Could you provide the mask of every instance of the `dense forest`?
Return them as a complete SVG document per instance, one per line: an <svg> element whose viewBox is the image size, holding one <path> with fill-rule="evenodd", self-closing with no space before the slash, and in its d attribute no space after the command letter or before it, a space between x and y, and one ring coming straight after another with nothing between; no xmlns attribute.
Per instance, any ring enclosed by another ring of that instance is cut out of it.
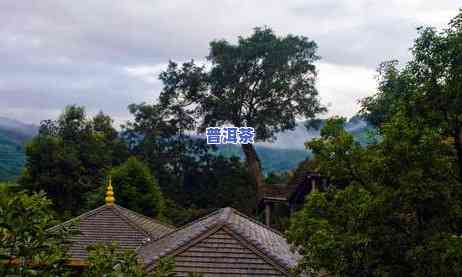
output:
<svg viewBox="0 0 462 277"><path fill-rule="evenodd" d="M69 104L58 118L42 121L37 133L25 146L25 167L15 184L2 185L0 234L2 243L11 242L6 234L23 234L9 220L18 222L25 216L37 218L37 230L45 230L52 222L65 220L103 204L105 185L110 175L118 203L122 206L174 225L181 225L220 207L232 206L249 215L256 216L256 201L263 187L275 176L262 169L281 160L276 152L266 152L250 144L237 147L218 147L206 144L203 138L189 135L192 131L202 133L205 127L227 125L242 126L246 124L255 128L257 142L272 142L280 132L294 130L297 126L296 118L304 117L307 130L320 130L317 137L306 138L306 156L285 150L279 153L292 160L309 158L315 170L328 180L329 185L325 190L309 193L303 206L291 216L283 231L302 257L293 274L308 272L328 272L338 276L460 276L462 271L462 11L441 31L431 27L419 28L409 62L385 61L378 66L377 92L361 101L361 111L351 120L335 116L326 120L318 120L328 110L320 103L316 83L317 44L305 37L292 35L278 36L268 27L256 28L249 37L239 37L236 44L221 39L210 43L209 67L199 66L193 60L180 64L171 62L159 77L163 85L159 98L153 103L127 103L133 119L116 129L110 116L101 112L94 116L88 116L84 107ZM95 265L106 252L111 252L110 246L95 246ZM117 268L131 270L137 260L128 254L123 259L131 262ZM359 120L368 122L363 129L347 128ZM285 173L278 182L290 182L291 174ZM57 247L49 245L38 252L48 253ZM21 255L22 247L6 245ZM50 241L61 242L55 233ZM35 255L24 251L26 257Z"/></svg>

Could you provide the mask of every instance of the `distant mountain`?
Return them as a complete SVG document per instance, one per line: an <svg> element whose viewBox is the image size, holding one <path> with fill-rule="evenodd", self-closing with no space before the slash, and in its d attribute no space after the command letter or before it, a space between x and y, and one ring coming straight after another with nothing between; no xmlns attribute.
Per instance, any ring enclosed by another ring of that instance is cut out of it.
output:
<svg viewBox="0 0 462 277"><path fill-rule="evenodd" d="M25 142L37 133L38 127L34 125L25 124L21 122L3 117L0 117L0 181L5 180L12 180L19 176L25 161L24 151L23 147Z"/></svg>
<svg viewBox="0 0 462 277"><path fill-rule="evenodd" d="M291 149L305 149L304 143L307 141L320 136L320 129L324 126L325 120L321 120L320 128L316 130L313 129L307 130L305 126L304 126L306 122L298 122L298 123L294 130L290 130L277 134L277 139L271 143L267 142L263 143L258 143L257 145L274 148ZM360 143L365 144L369 141L368 132L373 130L373 127L365 121L357 117L352 117L345 125L346 130L355 136L355 137Z"/></svg>
<svg viewBox="0 0 462 277"><path fill-rule="evenodd" d="M4 132L9 133L12 138L16 141L21 143L35 135L38 131L38 126L31 124L27 124L16 120L3 117L0 117L0 129Z"/></svg>
<svg viewBox="0 0 462 277"><path fill-rule="evenodd" d="M274 142L257 143L255 147L262 163L262 168L265 174L274 171L285 171L293 169L302 161L309 157L311 153L305 149L304 143L312 139L320 136L320 130L326 121L321 121L320 128L316 130L307 130L305 126L305 122L299 122L294 130L285 131L277 134ZM357 117L353 117L345 125L346 130L352 134L359 143L366 144L370 142L370 133L374 128L365 121ZM219 154L226 156L237 156L244 160L244 155L239 145L219 145Z"/></svg>
<svg viewBox="0 0 462 277"><path fill-rule="evenodd" d="M258 154L262 163L262 168L264 173L266 174L273 171L285 171L293 169L302 161L310 156L310 152L304 149L293 149L281 148L257 145L255 147ZM218 154L228 157L233 156L237 156L244 160L245 158L240 146L231 144L227 144L223 145L218 145Z"/></svg>

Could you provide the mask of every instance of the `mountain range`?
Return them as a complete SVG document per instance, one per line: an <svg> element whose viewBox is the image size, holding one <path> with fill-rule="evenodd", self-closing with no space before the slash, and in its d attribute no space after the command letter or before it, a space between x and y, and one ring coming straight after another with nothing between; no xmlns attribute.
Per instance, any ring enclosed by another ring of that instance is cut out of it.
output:
<svg viewBox="0 0 462 277"><path fill-rule="evenodd" d="M25 162L24 147L25 142L37 133L38 127L34 125L23 123L19 121L3 117L0 117L0 180L11 180L16 178L20 174Z"/></svg>

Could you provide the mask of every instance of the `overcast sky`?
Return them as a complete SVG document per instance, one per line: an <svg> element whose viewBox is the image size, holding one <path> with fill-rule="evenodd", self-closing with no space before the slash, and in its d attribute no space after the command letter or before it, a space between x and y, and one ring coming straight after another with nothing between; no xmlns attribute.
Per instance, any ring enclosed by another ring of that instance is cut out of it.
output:
<svg viewBox="0 0 462 277"><path fill-rule="evenodd" d="M416 36L415 28L421 25L442 27L456 14L460 5L459 0L390 0L386 1L344 0L251 1L203 0L187 1L163 0L85 0L73 1L61 0L0 0L0 115L31 123L39 123L41 119L54 118L69 104L84 105L90 114L102 110L115 118L119 124L130 117L127 108L128 103L153 102L160 90L161 85L156 77L169 61L203 60L208 53L208 43L215 39L226 39L234 42L238 35L247 36L255 26L269 25L279 35L289 34L303 35L317 42L322 60L317 64L319 73L318 86L322 102L330 106L329 115L352 116L358 109L357 100L375 92L375 68L379 62L392 59L408 60L408 50Z"/></svg>

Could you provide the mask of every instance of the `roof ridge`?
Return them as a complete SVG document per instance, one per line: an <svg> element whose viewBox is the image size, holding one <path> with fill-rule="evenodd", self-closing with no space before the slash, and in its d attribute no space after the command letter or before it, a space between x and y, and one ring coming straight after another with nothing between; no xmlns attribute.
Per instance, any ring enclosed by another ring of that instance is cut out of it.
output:
<svg viewBox="0 0 462 277"><path fill-rule="evenodd" d="M102 205L96 208L86 212L78 216L74 217L47 229L47 231L51 231L52 232L61 227L78 220L84 219L92 215L98 214L106 208L109 206L105 204Z"/></svg>
<svg viewBox="0 0 462 277"><path fill-rule="evenodd" d="M141 246L137 248L137 252L144 260L146 268L150 267L161 257L182 251L201 240L210 234L222 228L226 228L236 236L244 243L253 249L257 250L268 259L277 265L282 269L287 270L291 268L296 260L295 253L290 249L290 245L281 233L264 225L252 218L230 207L226 207L217 210L207 215L197 219L163 236L157 240ZM277 254L272 252L277 250Z"/></svg>
<svg viewBox="0 0 462 277"><path fill-rule="evenodd" d="M176 227L167 223L161 222L161 221L154 218L149 217L137 212L126 208L115 204L116 208L132 213L136 215L144 218L148 220L153 221L156 223L168 228L171 228L176 229Z"/></svg>
<svg viewBox="0 0 462 277"><path fill-rule="evenodd" d="M132 220L125 215L118 211L115 204L111 204L113 205L113 209L110 210L116 213L115 214L119 216L131 226L137 230L140 231L149 237L149 238L154 240L155 238L152 234L148 232L133 222L132 221Z"/></svg>
<svg viewBox="0 0 462 277"><path fill-rule="evenodd" d="M150 242L150 244L160 240L176 232L178 232L200 221L204 220L217 214L222 210L224 209L222 207L221 209L215 210L215 211L197 219L188 223L173 230L172 231L165 234L160 237L155 241Z"/></svg>
<svg viewBox="0 0 462 277"><path fill-rule="evenodd" d="M284 234L282 233L278 230L272 228L264 224L249 216L242 213L235 209L231 207L229 207L233 212L234 213L251 221L256 224L269 230L284 238Z"/></svg>
<svg viewBox="0 0 462 277"><path fill-rule="evenodd" d="M146 263L145 267L148 268L152 266L159 258L165 256L170 255L179 249L186 247L188 248L197 243L198 239L205 234L211 234L224 227L227 224L222 220L218 220L208 226L202 226L201 225L202 229L192 236L186 239L178 240L177 245L170 247L164 248L161 252L156 255L152 257L150 261ZM182 229L178 229L157 240L151 243L157 243L163 239L168 239L167 236L171 235L175 235L175 232L178 232ZM136 253L146 245L141 245L143 246L137 247ZM214 212L222 211L224 209L220 209ZM205 216L204 219L210 218ZM202 239L198 240L201 241Z"/></svg>
<svg viewBox="0 0 462 277"><path fill-rule="evenodd" d="M254 247L258 249L264 254L275 261L288 271L292 266L286 261L278 256L273 254L271 251L267 249L267 245L263 244L248 236L246 232L242 232L243 229L239 226L234 226L237 224L233 224L229 221L226 225L229 229L239 235L245 241ZM245 218L250 220L252 222L257 224L261 227L263 227L267 230L274 233L279 236L290 246L290 245L282 234L278 230L274 230L243 214L234 209L233 208L233 212Z"/></svg>
<svg viewBox="0 0 462 277"><path fill-rule="evenodd" d="M183 230L197 223L212 217L218 215L223 212L224 212L224 208L221 208L210 213L193 221L186 224L163 235L156 240L151 241L148 243L137 247L135 251L138 253L141 249L146 248L155 243L157 243L163 240L164 239L168 239L168 236L175 235L175 233L181 232ZM217 226L217 225L224 226L225 224L226 223L222 220L218 220L218 221L212 224L206 229L211 229ZM180 245L175 246L175 250L176 249L183 246L188 243L186 241L184 242L178 244ZM201 231L196 235L192 238L189 240L193 240L200 236L203 232ZM151 265L157 258L155 256L148 264L147 266ZM174 249L167 249L163 252L170 252L174 251Z"/></svg>
<svg viewBox="0 0 462 277"><path fill-rule="evenodd" d="M290 271L290 266L284 261L275 255L265 249L264 245L253 240L248 237L240 232L234 227L227 224L223 227L226 232L231 232L234 237L242 244L249 248L253 252L264 259L268 259L282 268L287 271Z"/></svg>
<svg viewBox="0 0 462 277"><path fill-rule="evenodd" d="M221 224L226 224L229 220L233 212L231 208L230 207L226 207L219 210L220 211L219 220L217 222Z"/></svg>

